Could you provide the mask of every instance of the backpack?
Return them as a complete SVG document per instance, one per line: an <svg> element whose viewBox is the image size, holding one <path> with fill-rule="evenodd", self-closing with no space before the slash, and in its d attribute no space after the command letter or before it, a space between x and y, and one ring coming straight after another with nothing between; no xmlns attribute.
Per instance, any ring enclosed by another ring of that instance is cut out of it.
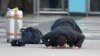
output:
<svg viewBox="0 0 100 56"><path fill-rule="evenodd" d="M42 35L41 31L35 28L29 27L25 29L23 27L21 30L21 34L22 32L21 37L22 35L22 40L24 43L31 44L39 44L42 37Z"/></svg>

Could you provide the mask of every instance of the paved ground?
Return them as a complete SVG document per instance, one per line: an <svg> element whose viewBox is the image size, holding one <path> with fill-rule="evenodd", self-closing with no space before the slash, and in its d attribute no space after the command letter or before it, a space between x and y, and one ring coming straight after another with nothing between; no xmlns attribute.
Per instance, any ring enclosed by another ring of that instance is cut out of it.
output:
<svg viewBox="0 0 100 56"><path fill-rule="evenodd" d="M34 45L30 44L32 45L28 44L24 47L11 47L10 44L6 43L0 43L0 55L5 56L100 56L100 40L85 40L85 41L82 48L79 50L74 50L69 48L61 49L47 49L44 45L38 44L40 45Z"/></svg>

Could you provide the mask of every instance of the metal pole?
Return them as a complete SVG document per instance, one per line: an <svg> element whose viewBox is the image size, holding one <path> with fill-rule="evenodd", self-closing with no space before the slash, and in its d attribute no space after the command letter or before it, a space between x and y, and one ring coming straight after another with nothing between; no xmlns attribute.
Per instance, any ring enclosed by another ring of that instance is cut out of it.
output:
<svg viewBox="0 0 100 56"><path fill-rule="evenodd" d="M33 0L33 14L35 17L36 13L36 0Z"/></svg>
<svg viewBox="0 0 100 56"><path fill-rule="evenodd" d="M64 10L65 9L64 6L65 5L64 0L62 0L62 9Z"/></svg>
<svg viewBox="0 0 100 56"><path fill-rule="evenodd" d="M67 7L68 11L67 9L68 13L68 17L72 17L70 16L69 7L70 6L69 3L71 1L68 0L68 9Z"/></svg>
<svg viewBox="0 0 100 56"><path fill-rule="evenodd" d="M40 14L40 0L33 0L33 15L35 16L39 16Z"/></svg>
<svg viewBox="0 0 100 56"><path fill-rule="evenodd" d="M90 11L90 0L88 0L88 14Z"/></svg>
<svg viewBox="0 0 100 56"><path fill-rule="evenodd" d="M37 13L36 13L38 17L40 14L40 0L37 0Z"/></svg>
<svg viewBox="0 0 100 56"><path fill-rule="evenodd" d="M88 15L90 11L90 0L87 0L86 3L86 15L88 18Z"/></svg>

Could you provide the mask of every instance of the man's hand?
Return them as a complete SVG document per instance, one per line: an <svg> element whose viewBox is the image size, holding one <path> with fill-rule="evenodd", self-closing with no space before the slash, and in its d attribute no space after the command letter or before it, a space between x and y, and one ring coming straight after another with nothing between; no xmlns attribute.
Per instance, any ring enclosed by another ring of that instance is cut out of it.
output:
<svg viewBox="0 0 100 56"><path fill-rule="evenodd" d="M79 47L75 46L71 47L75 50L79 50Z"/></svg>
<svg viewBox="0 0 100 56"><path fill-rule="evenodd" d="M54 48L51 46L46 47L49 49L50 49Z"/></svg>
<svg viewBox="0 0 100 56"><path fill-rule="evenodd" d="M49 49L53 49L57 47L50 46L46 47Z"/></svg>

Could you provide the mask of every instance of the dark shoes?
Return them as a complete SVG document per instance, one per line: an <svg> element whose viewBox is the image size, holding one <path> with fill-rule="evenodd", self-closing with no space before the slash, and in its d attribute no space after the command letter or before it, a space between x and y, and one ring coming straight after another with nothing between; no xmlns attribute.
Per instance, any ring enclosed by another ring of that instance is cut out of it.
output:
<svg viewBox="0 0 100 56"><path fill-rule="evenodd" d="M11 42L11 46L17 46L22 47L20 46L25 46L25 43L21 40L12 40Z"/></svg>
<svg viewBox="0 0 100 56"><path fill-rule="evenodd" d="M0 15L0 16L5 17L5 13L1 14Z"/></svg>

